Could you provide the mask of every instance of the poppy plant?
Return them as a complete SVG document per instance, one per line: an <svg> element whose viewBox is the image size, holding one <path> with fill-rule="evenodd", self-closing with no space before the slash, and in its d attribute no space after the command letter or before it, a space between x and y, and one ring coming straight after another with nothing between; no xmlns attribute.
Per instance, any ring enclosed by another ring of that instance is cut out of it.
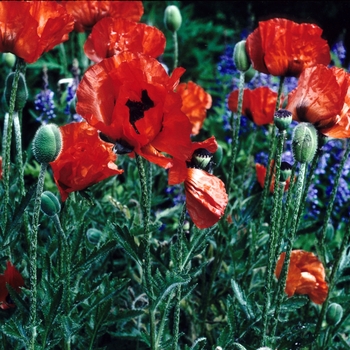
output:
<svg viewBox="0 0 350 350"><path fill-rule="evenodd" d="M8 260L6 269L3 274L0 275L0 309L7 309L11 308L15 306L10 297L6 284L10 285L18 294L20 292L20 288L24 286L24 282L23 278L16 268L12 264L9 260Z"/></svg>
<svg viewBox="0 0 350 350"><path fill-rule="evenodd" d="M305 23L299 24L289 20L281 18L275 18L265 21L259 22L259 26L247 37L246 44L246 48L254 69L260 72L277 76L291 76L298 77L304 69L319 64L328 65L331 59L330 54L330 50L327 41L321 38L322 30L317 25Z"/></svg>
<svg viewBox="0 0 350 350"><path fill-rule="evenodd" d="M170 186L184 182L186 198L186 206L189 214L194 224L201 229L207 228L213 226L223 215L228 202L228 196L223 182L218 178L205 170L210 166L211 154L217 150L217 143L214 136L202 142L194 142L191 147L192 155L191 159L187 162L182 162L174 159L173 167L169 169L169 175L168 182Z"/></svg>
<svg viewBox="0 0 350 350"><path fill-rule="evenodd" d="M62 134L62 141L63 147L59 155L56 160L50 163L53 173L55 182L59 190L61 196L61 200L64 201L68 198L69 193L82 190L111 176L120 174L124 171L119 169L115 163L117 157L109 143L101 140L97 130L90 126L84 121L79 123L73 123L65 125L59 128Z"/></svg>
<svg viewBox="0 0 350 350"><path fill-rule="evenodd" d="M84 52L91 60L97 63L106 58L111 57L123 51L140 52L155 58L163 54L165 48L166 40L164 34L156 28L142 23L133 22L122 18L117 18L107 17L102 19L93 27L92 31L84 45Z"/></svg>
<svg viewBox="0 0 350 350"><path fill-rule="evenodd" d="M138 22L141 18L143 14L143 6L141 1L74 1L69 0L61 2L66 8L68 13L73 15L75 22L74 27L75 31L82 32L91 30L95 24L103 18L108 17L118 18L121 17L133 21Z"/></svg>
<svg viewBox="0 0 350 350"><path fill-rule="evenodd" d="M190 135L191 125L187 117L181 110L181 96L174 91L185 69L177 67L169 78L164 68L157 60L151 57L127 51L106 59L88 69L84 75L77 90L77 103L76 110L90 125L96 128L112 141L158 165L167 168L172 167L172 159L161 153L164 152L175 158L186 161L190 155L191 145Z"/></svg>
<svg viewBox="0 0 350 350"><path fill-rule="evenodd" d="M317 257L313 253L300 250L292 250L290 261L285 291L289 298L295 294L308 295L313 302L317 304L322 304L326 299L328 292L328 286L325 280L325 271L324 267ZM285 257L285 252L283 252L278 260L275 272L276 277L279 278L283 265Z"/></svg>
<svg viewBox="0 0 350 350"><path fill-rule="evenodd" d="M314 67L305 69L299 78L297 87L288 96L288 102L286 109L292 112L294 120L311 123L323 134L330 137L339 138L350 138L350 75L342 69L336 67L328 68L322 65L318 65Z"/></svg>
<svg viewBox="0 0 350 350"><path fill-rule="evenodd" d="M192 135L197 135L202 127L204 120L206 117L207 111L212 105L212 96L208 93L200 86L191 81L187 83L182 83L177 87L176 92L180 94L182 99L182 106L181 110L186 114L190 121L192 125Z"/></svg>
<svg viewBox="0 0 350 350"><path fill-rule="evenodd" d="M28 2L20 1L5 1L0 3L0 32L1 36L0 45L0 52L10 52L21 58L28 63L32 63L38 60L43 53L48 51L64 41L68 40L68 33L73 30L74 20L72 16L68 14L65 8L54 1L32 1Z"/></svg>
<svg viewBox="0 0 350 350"><path fill-rule="evenodd" d="M259 87L253 90L248 89L244 89L243 96L242 115L248 118L252 121L259 126L270 124L274 121L274 113L276 109L277 97L277 93L273 91L267 87ZM234 90L228 97L228 106L231 111L236 113L238 104L238 90Z"/></svg>
<svg viewBox="0 0 350 350"><path fill-rule="evenodd" d="M265 179L267 171L266 167L264 165L257 163L255 165L257 180L262 189L263 188L264 188ZM275 181L275 177L273 174L270 185L270 192L273 193L274 191ZM288 178L285 183L284 190L285 191L287 191L289 187L290 182L290 178ZM273 165L274 165L274 161L272 161L270 170L272 171Z"/></svg>

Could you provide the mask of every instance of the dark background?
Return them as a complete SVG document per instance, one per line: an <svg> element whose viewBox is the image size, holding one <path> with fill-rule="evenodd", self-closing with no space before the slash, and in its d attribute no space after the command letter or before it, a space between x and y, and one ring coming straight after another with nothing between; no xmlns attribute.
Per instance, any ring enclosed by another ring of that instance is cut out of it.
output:
<svg viewBox="0 0 350 350"><path fill-rule="evenodd" d="M181 7L189 6L190 5L194 7L192 18L201 19L207 19L229 28L243 28L249 33L256 28L259 21L277 17L287 18L299 23L305 22L310 23L315 23L323 29L323 38L328 40L330 47L340 39L338 38L343 38L345 48L350 48L350 1L266 1L199 1L195 2L191 1L180 1ZM349 53L347 56L347 63L349 63Z"/></svg>

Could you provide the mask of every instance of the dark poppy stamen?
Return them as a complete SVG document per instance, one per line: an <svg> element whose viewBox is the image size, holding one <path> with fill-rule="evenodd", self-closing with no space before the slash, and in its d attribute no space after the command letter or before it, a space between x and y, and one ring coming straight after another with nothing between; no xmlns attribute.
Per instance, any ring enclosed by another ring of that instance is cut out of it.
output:
<svg viewBox="0 0 350 350"><path fill-rule="evenodd" d="M135 130L137 134L140 134L135 124L138 120L143 118L144 116L144 112L154 107L154 102L149 98L147 90L142 90L141 97L141 102L137 101L131 101L129 98L125 105L129 108L129 121Z"/></svg>
<svg viewBox="0 0 350 350"><path fill-rule="evenodd" d="M115 142L113 149L113 151L117 154L121 155L129 153L133 151L134 147L125 141L126 140L119 139Z"/></svg>

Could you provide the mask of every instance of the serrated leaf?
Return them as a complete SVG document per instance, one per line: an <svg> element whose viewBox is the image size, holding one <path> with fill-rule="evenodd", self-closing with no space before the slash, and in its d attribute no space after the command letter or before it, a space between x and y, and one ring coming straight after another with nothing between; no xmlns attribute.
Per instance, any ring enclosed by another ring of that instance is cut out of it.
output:
<svg viewBox="0 0 350 350"><path fill-rule="evenodd" d="M204 349L205 344L206 346L207 339L205 337L201 337L201 338L196 339L192 345L190 349L191 350L199 350ZM202 345L199 344L201 343Z"/></svg>
<svg viewBox="0 0 350 350"><path fill-rule="evenodd" d="M14 319L11 319L7 321L6 322L2 328L3 333L8 336L16 339L17 340L22 341L27 344L28 338L28 337L24 329L21 324L17 323L15 323Z"/></svg>
<svg viewBox="0 0 350 350"><path fill-rule="evenodd" d="M251 314L246 298L239 285L233 280L231 280L231 285L235 296L242 309L246 315L248 319L251 319Z"/></svg>
<svg viewBox="0 0 350 350"><path fill-rule="evenodd" d="M108 300L105 304L100 306L97 311L96 319L94 324L94 328L92 338L91 337L89 349L93 349L93 345L95 342L99 328L101 327L101 325L105 320L107 316L111 309L111 306L112 304L110 300Z"/></svg>
<svg viewBox="0 0 350 350"><path fill-rule="evenodd" d="M282 303L281 308L282 311L291 312L300 308L307 304L309 302L309 298L305 296L295 296L291 298L289 298L284 302Z"/></svg>
<svg viewBox="0 0 350 350"><path fill-rule="evenodd" d="M29 306L18 293L14 290L12 286L8 284L6 284L7 289L10 295L12 300L19 309L21 309L21 311L27 314L28 312L29 314Z"/></svg>

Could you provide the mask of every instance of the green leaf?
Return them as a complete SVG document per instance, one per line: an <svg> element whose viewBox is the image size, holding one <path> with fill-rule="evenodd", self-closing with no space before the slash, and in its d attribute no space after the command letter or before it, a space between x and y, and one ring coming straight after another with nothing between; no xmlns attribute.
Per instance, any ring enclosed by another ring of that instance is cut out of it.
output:
<svg viewBox="0 0 350 350"><path fill-rule="evenodd" d="M11 285L7 284L6 285L7 289L10 295L12 300L19 309L26 314L30 313L29 312L29 306L22 298L13 288Z"/></svg>
<svg viewBox="0 0 350 350"><path fill-rule="evenodd" d="M28 341L28 337L22 325L18 322L16 323L14 319L11 319L7 321L6 322L2 328L3 333L8 336L16 339L17 340L22 341L25 343L29 342Z"/></svg>
<svg viewBox="0 0 350 350"><path fill-rule="evenodd" d="M245 296L239 285L232 279L231 281L231 285L235 296L242 309L246 315L248 319L251 319L252 316L251 311L248 304Z"/></svg>
<svg viewBox="0 0 350 350"><path fill-rule="evenodd" d="M282 303L281 307L281 311L290 312L291 312L300 308L307 304L309 302L309 298L306 296L293 296L292 298L288 298L285 302Z"/></svg>

